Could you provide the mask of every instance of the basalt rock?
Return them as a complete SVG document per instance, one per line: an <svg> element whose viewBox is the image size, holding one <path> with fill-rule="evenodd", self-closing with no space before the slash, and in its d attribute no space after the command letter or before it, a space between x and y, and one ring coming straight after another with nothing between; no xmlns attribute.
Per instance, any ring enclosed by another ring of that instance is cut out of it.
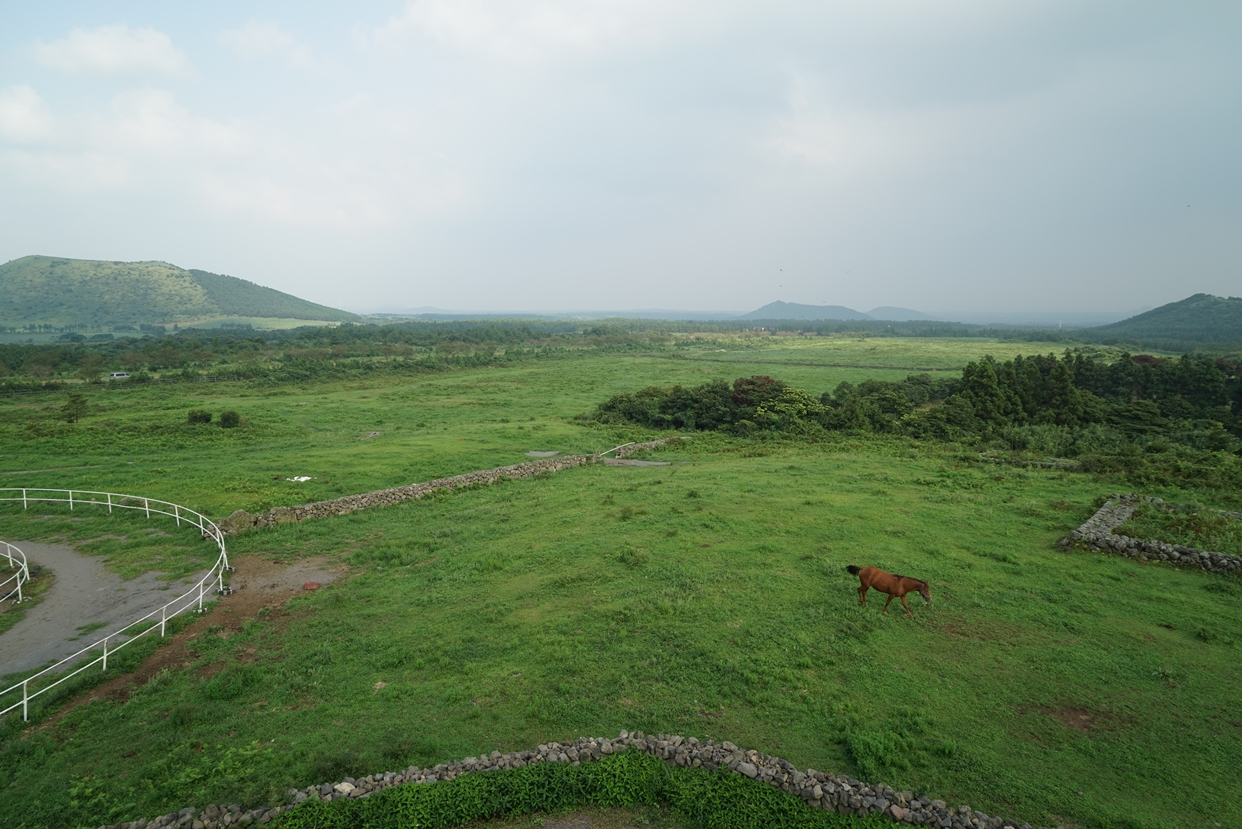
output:
<svg viewBox="0 0 1242 829"><path fill-rule="evenodd" d="M1085 522L1057 544L1067 550L1074 542L1091 549L1145 561L1163 561L1176 566L1207 570L1216 573L1242 575L1242 557L1146 539L1138 539L1113 532L1131 517L1141 503L1164 505L1164 499L1140 496L1136 493L1110 495L1103 506ZM1237 520L1242 518L1240 513L1217 511L1221 515Z"/></svg>
<svg viewBox="0 0 1242 829"><path fill-rule="evenodd" d="M217 524L228 535L236 535L247 530L303 521L309 519L345 515L358 510L391 505L410 500L418 500L434 492L495 484L503 480L514 480L563 470L601 461L600 455L574 455L564 457L546 458L509 466L477 471L410 485L295 506L281 506L256 515L239 509ZM663 445L679 438L666 438L626 446L616 451L616 457L625 457L643 450Z"/></svg>
<svg viewBox="0 0 1242 829"><path fill-rule="evenodd" d="M984 814L965 805L950 808L944 801L915 796L911 791L897 791L885 785L864 783L846 775L827 774L812 769L800 770L786 760L752 750L744 750L730 742L700 741L695 737L622 731L617 738L584 737L565 743L549 742L528 750L503 754L498 751L424 769L412 766L404 770L289 790L282 805L242 812L237 806L209 806L197 815L202 829L219 829L267 822L302 803L320 800L357 799L396 785L430 784L468 774L519 768L535 763L567 763L573 765L595 761L626 750L635 750L662 758L671 766L731 771L764 782L802 799L813 808L858 815L879 814L901 824L943 827L947 829L1032 829L1030 824ZM151 820L114 824L99 829L142 829L175 825L195 814L192 807Z"/></svg>

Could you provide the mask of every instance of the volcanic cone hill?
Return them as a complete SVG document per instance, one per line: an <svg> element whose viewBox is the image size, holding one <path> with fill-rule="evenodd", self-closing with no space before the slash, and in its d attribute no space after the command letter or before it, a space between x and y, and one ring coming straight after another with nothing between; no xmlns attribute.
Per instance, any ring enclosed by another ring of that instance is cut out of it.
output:
<svg viewBox="0 0 1242 829"><path fill-rule="evenodd" d="M1242 347L1242 298L1234 297L1226 298L1200 293L1118 322L1085 330L1093 340L1127 342L1151 347L1178 350L1198 348L1225 349Z"/></svg>
<svg viewBox="0 0 1242 829"><path fill-rule="evenodd" d="M175 323L232 317L287 319L342 322L360 320L356 315L309 301L238 278L196 270L187 270L161 261L121 262L70 259L44 256L28 256L0 265L0 325L100 326Z"/></svg>

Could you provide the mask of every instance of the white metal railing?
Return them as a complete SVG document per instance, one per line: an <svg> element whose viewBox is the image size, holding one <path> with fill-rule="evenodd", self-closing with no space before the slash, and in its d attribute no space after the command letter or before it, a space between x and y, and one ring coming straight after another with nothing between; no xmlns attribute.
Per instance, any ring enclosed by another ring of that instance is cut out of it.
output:
<svg viewBox="0 0 1242 829"><path fill-rule="evenodd" d="M164 637L167 621L188 610L203 611L204 597L214 589L219 595L229 592L224 583L224 574L234 569L229 566L223 533L217 525L197 512L170 502L138 496L91 491L27 488L0 488L0 502L20 502L25 510L33 503L68 503L71 510L81 506L106 507L110 513L115 509L141 510L148 518L153 514L173 517L179 526L184 522L197 527L202 536L216 542L220 554L209 571L187 592L120 629L14 685L0 691L0 717L21 707L24 720L28 720L29 701L96 665L107 671L108 656L156 629ZM38 681L64 670L81 658L95 651L101 651L100 655L75 666L73 670L42 686Z"/></svg>
<svg viewBox="0 0 1242 829"><path fill-rule="evenodd" d="M16 569L16 573L0 583L0 592L4 593L0 597L0 603L16 596L15 603L20 603L23 599L22 587L30 578L26 559L24 553L17 547L4 541L0 541L3 546L2 554L6 557L10 571ZM3 592L8 585L15 582L14 586L6 592Z"/></svg>

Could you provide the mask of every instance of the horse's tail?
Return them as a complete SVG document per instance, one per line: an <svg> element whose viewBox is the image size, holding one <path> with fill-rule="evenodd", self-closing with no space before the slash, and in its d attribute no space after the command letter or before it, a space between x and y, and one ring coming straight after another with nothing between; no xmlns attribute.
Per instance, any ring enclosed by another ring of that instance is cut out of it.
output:
<svg viewBox="0 0 1242 829"><path fill-rule="evenodd" d="M853 565L848 565L846 569L850 574L855 575L859 575L861 568L857 566Z"/></svg>

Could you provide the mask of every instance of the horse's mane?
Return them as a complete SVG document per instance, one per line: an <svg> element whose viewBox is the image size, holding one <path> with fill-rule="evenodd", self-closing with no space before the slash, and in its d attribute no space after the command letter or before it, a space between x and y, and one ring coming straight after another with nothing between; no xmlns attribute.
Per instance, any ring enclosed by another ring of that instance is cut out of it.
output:
<svg viewBox="0 0 1242 829"><path fill-rule="evenodd" d="M927 581L903 575L894 574L894 578L896 578L899 582L904 579L909 579L918 582L923 586L927 586Z"/></svg>

